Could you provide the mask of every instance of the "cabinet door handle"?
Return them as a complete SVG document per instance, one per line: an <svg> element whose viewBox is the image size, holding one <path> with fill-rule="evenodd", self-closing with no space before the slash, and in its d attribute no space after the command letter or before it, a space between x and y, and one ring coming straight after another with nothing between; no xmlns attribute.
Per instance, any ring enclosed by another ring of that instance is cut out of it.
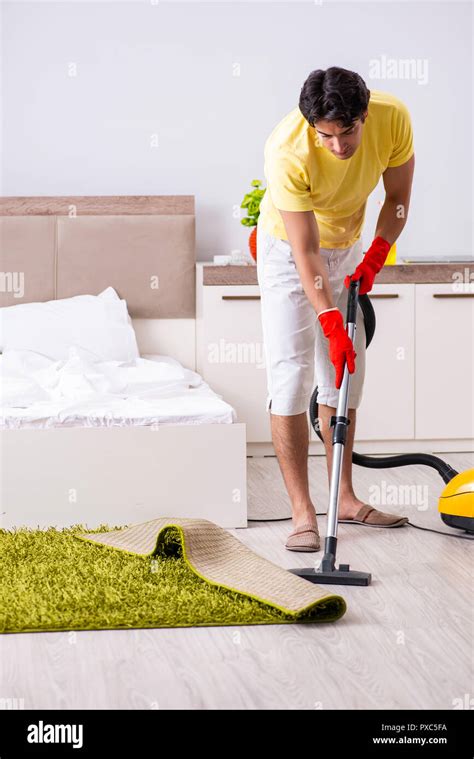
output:
<svg viewBox="0 0 474 759"><path fill-rule="evenodd" d="M379 299L385 298L383 299L394 298L398 298L400 294L396 293L378 293L369 295L370 299L381 298Z"/></svg>
<svg viewBox="0 0 474 759"><path fill-rule="evenodd" d="M435 298L472 298L474 297L474 293L434 293L433 296Z"/></svg>
<svg viewBox="0 0 474 759"><path fill-rule="evenodd" d="M262 296L258 295L223 295L221 296L222 300L260 300Z"/></svg>

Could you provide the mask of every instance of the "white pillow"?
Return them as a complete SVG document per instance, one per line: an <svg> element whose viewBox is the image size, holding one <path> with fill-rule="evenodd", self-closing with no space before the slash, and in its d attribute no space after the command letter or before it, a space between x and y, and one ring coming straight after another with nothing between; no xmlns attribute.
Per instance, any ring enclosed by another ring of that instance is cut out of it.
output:
<svg viewBox="0 0 474 759"><path fill-rule="evenodd" d="M111 360L120 361L132 361L139 357L139 353L135 333L127 308L126 301L121 299L113 288L109 287L98 295L82 295L51 301L20 304L8 307L0 308L0 350L27 350L36 352L55 360L67 359L71 347L85 352L92 360L103 361Z"/></svg>

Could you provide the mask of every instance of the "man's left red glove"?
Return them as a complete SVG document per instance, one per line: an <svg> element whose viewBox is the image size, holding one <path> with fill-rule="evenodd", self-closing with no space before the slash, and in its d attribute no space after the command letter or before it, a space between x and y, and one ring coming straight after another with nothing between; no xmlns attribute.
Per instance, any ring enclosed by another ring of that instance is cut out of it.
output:
<svg viewBox="0 0 474 759"><path fill-rule="evenodd" d="M356 268L353 274L347 276L344 280L344 285L349 288L350 282L360 280L359 295L369 293L373 286L376 274L380 271L384 264L390 250L391 245L381 237L376 237L364 257L362 261Z"/></svg>

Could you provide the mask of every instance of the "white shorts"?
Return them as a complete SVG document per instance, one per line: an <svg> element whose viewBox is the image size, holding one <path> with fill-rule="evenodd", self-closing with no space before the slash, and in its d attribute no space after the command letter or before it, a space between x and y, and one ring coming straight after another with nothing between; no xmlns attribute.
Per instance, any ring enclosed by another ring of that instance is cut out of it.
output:
<svg viewBox="0 0 474 759"><path fill-rule="evenodd" d="M318 403L337 408L338 392L335 386L335 369L329 357L329 342L325 336L314 308L306 296L298 273L289 242L272 236L257 226L257 274L261 298L261 313L268 389L266 408L276 415L296 415L308 410L314 387L318 385ZM345 323L347 304L348 290L343 283L345 276L352 273L363 257L362 238L349 248L339 249L319 249L326 266L335 304L341 311ZM358 408L361 402L365 372L365 350L366 336L362 312L358 307L354 347L357 354L355 372L350 375L348 408Z"/></svg>

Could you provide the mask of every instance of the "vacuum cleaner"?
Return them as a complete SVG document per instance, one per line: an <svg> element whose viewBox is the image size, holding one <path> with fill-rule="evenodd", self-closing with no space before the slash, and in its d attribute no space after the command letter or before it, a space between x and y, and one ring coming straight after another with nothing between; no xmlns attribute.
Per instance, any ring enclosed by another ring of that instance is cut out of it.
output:
<svg viewBox="0 0 474 759"><path fill-rule="evenodd" d="M344 448L349 420L347 416L350 376L346 363L339 393L336 414L331 417L333 455L331 471L327 531L323 558L318 568L296 568L288 571L312 582L319 584L370 585L371 573L352 570L348 564L336 565L338 510L339 492ZM352 462L360 466L375 468L386 468L417 464L427 465L437 470L446 485L439 499L438 509L443 522L450 527L465 531L466 535L456 535L415 525L409 521L408 524L416 528L459 538L472 540L474 533L474 469L459 473L437 456L422 453L377 457L352 453ZM350 281L346 322L346 330L353 343L356 330L357 307L362 310L366 335L366 348L370 344L375 332L375 314L372 303L367 294L359 296L360 281ZM323 440L318 424L317 386L310 401L310 421L318 437Z"/></svg>

